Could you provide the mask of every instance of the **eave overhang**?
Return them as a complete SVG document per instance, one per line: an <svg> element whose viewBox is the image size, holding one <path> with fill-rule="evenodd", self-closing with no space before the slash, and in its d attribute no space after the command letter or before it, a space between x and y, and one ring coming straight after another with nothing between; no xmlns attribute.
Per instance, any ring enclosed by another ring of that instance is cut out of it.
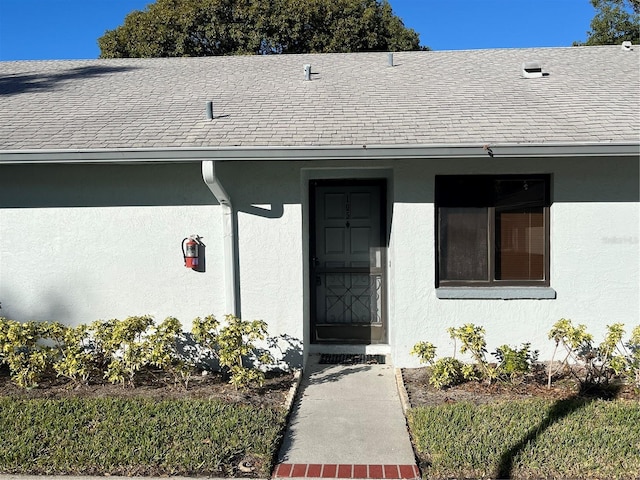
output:
<svg viewBox="0 0 640 480"><path fill-rule="evenodd" d="M216 161L311 161L334 160L388 160L411 159L482 158L494 157L505 158L609 157L640 156L640 140L639 142L527 144L490 143L486 144L394 145L328 146L269 146L140 148L88 149L29 149L0 151L0 164L58 163L125 163L168 162L173 163L211 160Z"/></svg>

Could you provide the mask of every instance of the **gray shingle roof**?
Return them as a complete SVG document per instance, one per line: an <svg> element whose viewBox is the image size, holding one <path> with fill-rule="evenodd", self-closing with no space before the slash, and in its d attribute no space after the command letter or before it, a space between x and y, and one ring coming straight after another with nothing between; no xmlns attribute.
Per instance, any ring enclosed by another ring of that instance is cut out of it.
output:
<svg viewBox="0 0 640 480"><path fill-rule="evenodd" d="M375 53L72 61L0 62L0 150L47 149L99 149L181 147L407 145L507 143L511 144L639 142L640 138L640 47L626 53L620 46L518 49L394 53L394 67L387 66L387 53ZM538 60L548 77L524 80L521 75L522 62ZM206 120L206 101L213 101L215 120ZM312 81L304 81L303 64L312 64Z"/></svg>

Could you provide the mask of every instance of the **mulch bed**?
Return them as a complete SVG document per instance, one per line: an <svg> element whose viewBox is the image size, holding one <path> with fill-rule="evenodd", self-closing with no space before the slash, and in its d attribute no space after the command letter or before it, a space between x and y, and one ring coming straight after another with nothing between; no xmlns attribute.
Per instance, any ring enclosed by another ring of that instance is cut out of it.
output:
<svg viewBox="0 0 640 480"><path fill-rule="evenodd" d="M197 398L204 399L218 399L229 402L271 407L282 407L293 382L293 374L289 372L275 371L268 373L264 386L239 391L218 373L198 373L191 378L187 389L181 384L175 384L173 378L162 371L149 369L137 373L134 387L108 383L100 378L91 378L87 384L76 384L66 379L50 375L40 381L38 387L27 389L19 388L11 381L7 367L3 365L0 369L0 396L19 398L44 398L49 399L114 397L119 398L148 398L158 400Z"/></svg>
<svg viewBox="0 0 640 480"><path fill-rule="evenodd" d="M449 403L464 402L469 402L477 405L498 402L528 399L540 399L559 400L578 397L591 398L595 397L609 399L616 398L634 400L640 400L640 391L628 385L614 384L606 387L581 390L579 383L571 377L565 377L554 380L550 389L548 389L546 375L542 372L511 383L496 381L490 384L486 382L473 381L439 390L429 384L429 367L402 369L403 379L411 407L424 406L431 406Z"/></svg>
<svg viewBox="0 0 640 480"><path fill-rule="evenodd" d="M6 365L0 368L0 396L8 396L16 398L94 398L99 397L169 399L196 398L217 399L229 402L274 407L282 407L294 380L292 373L280 371L268 372L264 387L238 390L218 373L198 373L190 379L188 390L181 384L175 384L172 377L159 370L144 370L137 375L135 387L109 383L100 378L93 378L86 384L75 384L66 379L50 375L43 379L36 388L22 389L12 383ZM581 391L578 383L571 376L553 380L551 389L547 389L546 378L543 374L533 375L513 383L496 381L492 383L473 381L439 390L428 384L428 367L402 369L402 376L411 406L428 406L466 401L476 404L536 398L558 400L573 397L592 397L640 400L640 391L628 385L617 385L599 390Z"/></svg>

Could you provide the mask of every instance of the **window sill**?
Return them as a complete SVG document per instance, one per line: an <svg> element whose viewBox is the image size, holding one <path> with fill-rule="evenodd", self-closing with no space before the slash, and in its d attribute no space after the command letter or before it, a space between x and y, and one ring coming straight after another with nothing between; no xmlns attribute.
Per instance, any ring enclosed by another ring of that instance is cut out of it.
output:
<svg viewBox="0 0 640 480"><path fill-rule="evenodd" d="M556 299L556 292L553 288L547 287L442 287L436 289L436 296L440 299L500 299L504 300L521 299Z"/></svg>

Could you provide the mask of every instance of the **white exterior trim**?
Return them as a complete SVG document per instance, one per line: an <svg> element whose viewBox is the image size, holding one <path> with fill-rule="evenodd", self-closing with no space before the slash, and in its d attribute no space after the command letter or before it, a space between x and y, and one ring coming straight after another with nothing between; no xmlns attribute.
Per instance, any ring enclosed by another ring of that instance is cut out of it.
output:
<svg viewBox="0 0 640 480"><path fill-rule="evenodd" d="M218 147L184 148L100 149L81 150L71 149L8 150L0 152L0 164L31 163L95 163L168 162L188 162L209 160L230 161L241 161L336 160L356 159L369 160L423 159L438 158L491 158L485 147L490 147L493 156L510 158L623 156L640 155L640 142L607 143L509 144L466 145L462 144L405 145L319 146L274 147Z"/></svg>
<svg viewBox="0 0 640 480"><path fill-rule="evenodd" d="M436 297L439 299L499 299L503 300L522 299L555 299L557 295L556 291L552 288L548 287L440 287L436 289Z"/></svg>

